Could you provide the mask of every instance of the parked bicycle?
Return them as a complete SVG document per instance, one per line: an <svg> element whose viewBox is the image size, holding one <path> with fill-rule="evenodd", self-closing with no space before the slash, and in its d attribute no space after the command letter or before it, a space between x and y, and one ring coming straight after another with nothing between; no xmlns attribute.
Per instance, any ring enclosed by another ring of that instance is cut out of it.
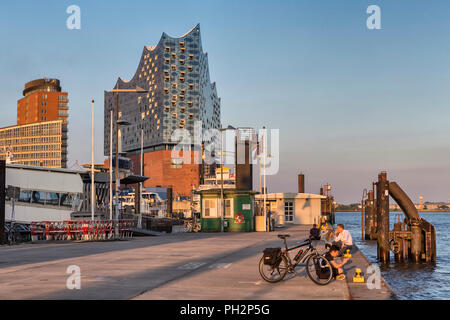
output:
<svg viewBox="0 0 450 320"><path fill-rule="evenodd" d="M270 283L275 283L283 280L287 273L295 273L295 268L301 264L305 264L306 272L309 278L315 283L319 285L326 285L331 281L333 276L332 267L329 261L323 255L322 256L312 244L311 238L303 240L302 244L288 249L286 238L291 236L287 234L282 235L277 236L284 241L284 249L278 248L266 248L262 257L259 263L259 270L260 274L264 280ZM295 256L292 261L288 252L296 249L300 249Z"/></svg>

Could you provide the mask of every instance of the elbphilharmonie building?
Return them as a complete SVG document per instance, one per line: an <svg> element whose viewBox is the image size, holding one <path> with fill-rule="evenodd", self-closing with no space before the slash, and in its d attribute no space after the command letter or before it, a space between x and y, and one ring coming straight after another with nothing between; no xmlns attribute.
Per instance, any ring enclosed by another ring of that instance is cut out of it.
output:
<svg viewBox="0 0 450 320"><path fill-rule="evenodd" d="M170 156L170 151L177 142L172 141L171 136L175 129L186 129L194 137L194 125L196 121L201 121L203 129L220 128L220 99L217 94L216 86L210 79L207 54L203 51L199 24L182 36L175 38L163 33L157 45L144 47L136 72L131 80L119 78L111 89L119 89L120 93L105 91L104 136L104 156L110 156L110 115L112 109L114 118L119 95L118 119L125 121L129 125L119 128L119 149L139 165L139 157L141 146L141 135L143 131L144 163L144 174L152 177L145 185L152 186L172 186L177 194L185 194L199 183L199 165L174 163ZM113 152L115 152L115 139L113 135Z"/></svg>

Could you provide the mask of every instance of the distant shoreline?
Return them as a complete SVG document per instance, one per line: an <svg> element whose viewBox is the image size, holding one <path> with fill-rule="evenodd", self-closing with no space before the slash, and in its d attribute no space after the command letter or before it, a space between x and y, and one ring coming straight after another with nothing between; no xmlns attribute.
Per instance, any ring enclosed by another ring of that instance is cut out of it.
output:
<svg viewBox="0 0 450 320"><path fill-rule="evenodd" d="M450 210L418 210L418 212L439 212L450 213ZM361 210L335 210L335 212L350 212L361 213ZM393 209L389 211L392 212L402 212L401 210L397 209Z"/></svg>

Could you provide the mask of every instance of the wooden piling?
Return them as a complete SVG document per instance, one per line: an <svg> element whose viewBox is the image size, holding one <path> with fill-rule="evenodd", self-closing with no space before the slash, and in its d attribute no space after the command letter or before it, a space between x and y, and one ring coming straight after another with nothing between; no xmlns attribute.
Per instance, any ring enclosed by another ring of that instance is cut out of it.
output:
<svg viewBox="0 0 450 320"><path fill-rule="evenodd" d="M387 179L387 172L381 172L378 177L377 188L377 214L378 220L377 255L379 260L383 263L389 263L390 259L389 234L389 183Z"/></svg>
<svg viewBox="0 0 450 320"><path fill-rule="evenodd" d="M374 199L374 192L369 190L368 194L368 198L366 201L366 230L365 239L368 240L372 240L376 239L376 205Z"/></svg>
<svg viewBox="0 0 450 320"><path fill-rule="evenodd" d="M421 258L421 253L425 251L423 250L422 249L423 238L422 235L422 231L417 220L412 220L411 223L411 253L410 257L413 262L420 262Z"/></svg>

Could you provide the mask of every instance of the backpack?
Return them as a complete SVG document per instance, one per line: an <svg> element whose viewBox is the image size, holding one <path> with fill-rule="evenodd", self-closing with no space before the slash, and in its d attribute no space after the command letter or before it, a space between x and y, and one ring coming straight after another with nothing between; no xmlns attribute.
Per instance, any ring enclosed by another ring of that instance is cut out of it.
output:
<svg viewBox="0 0 450 320"><path fill-rule="evenodd" d="M275 267L279 265L281 261L281 248L277 247L279 248L268 248L264 249L263 254L263 260L265 265L269 265Z"/></svg>

